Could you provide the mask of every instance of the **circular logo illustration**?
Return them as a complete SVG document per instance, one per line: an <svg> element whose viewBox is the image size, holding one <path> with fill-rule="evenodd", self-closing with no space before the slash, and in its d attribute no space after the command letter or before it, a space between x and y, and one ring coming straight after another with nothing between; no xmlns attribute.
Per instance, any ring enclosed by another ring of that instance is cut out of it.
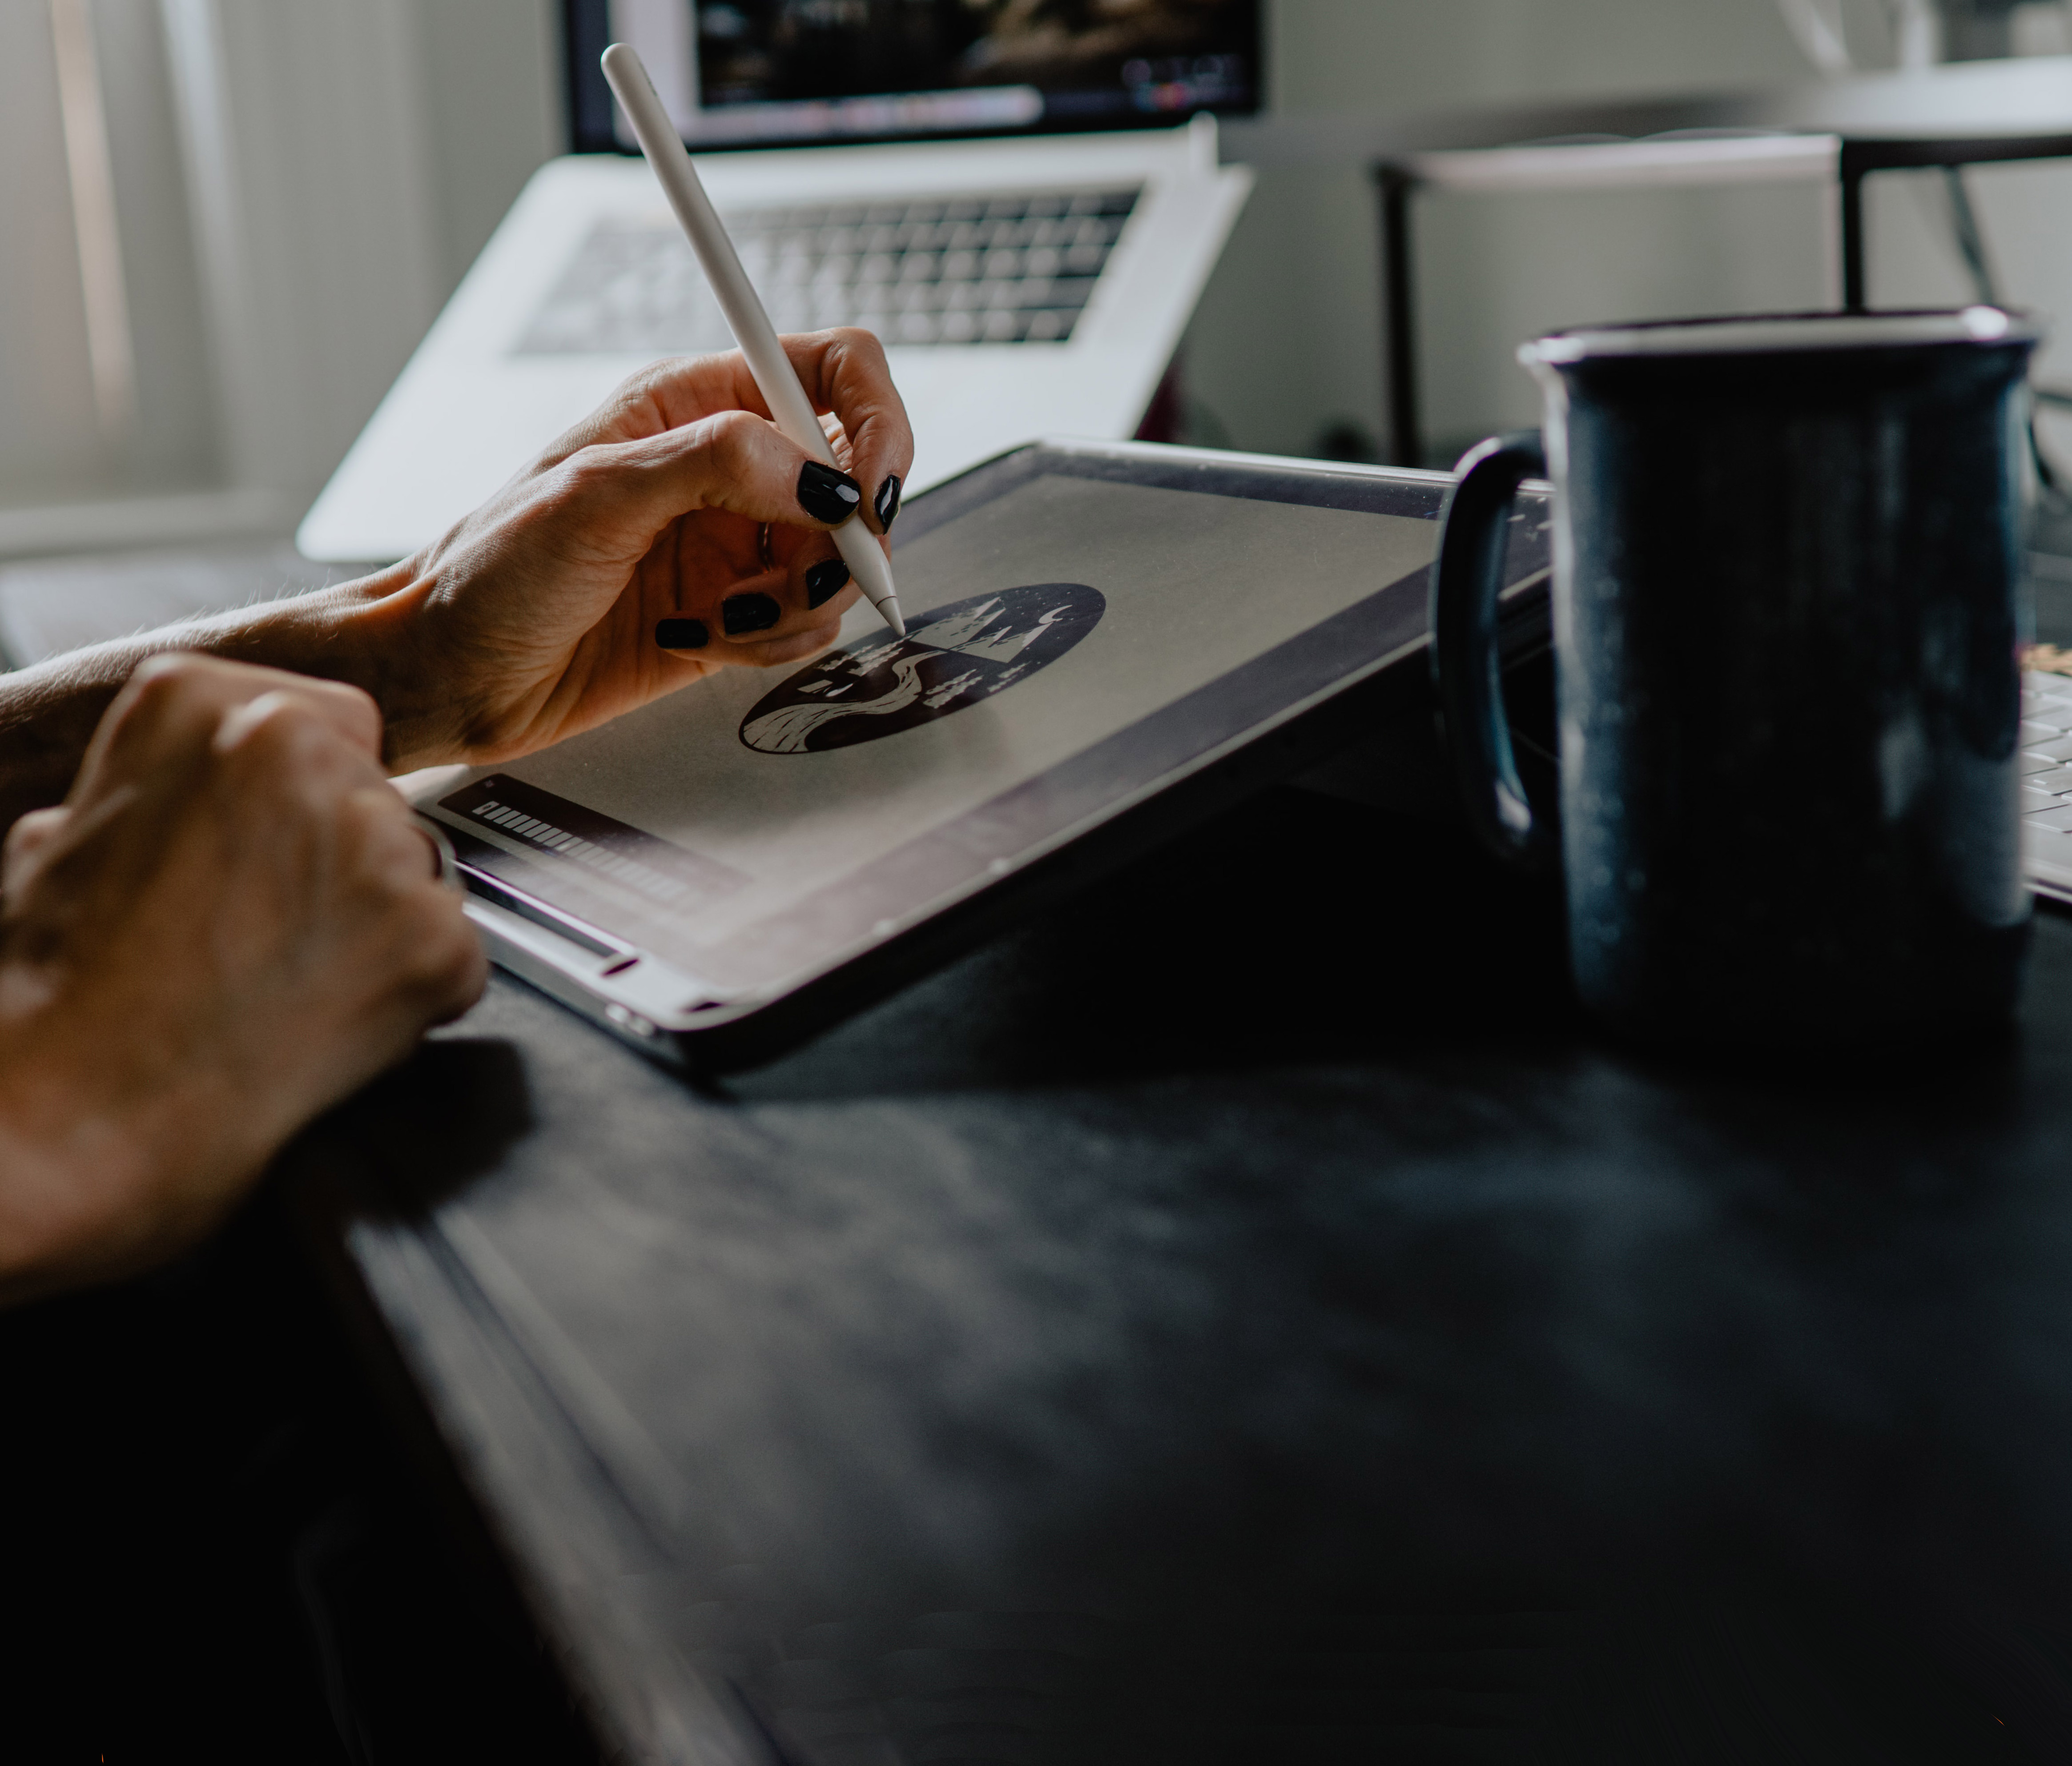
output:
<svg viewBox="0 0 2072 1766"><path fill-rule="evenodd" d="M871 741L942 718L997 693L1060 658L1094 628L1106 609L1100 591L1081 583L1048 583L1018 586L956 602L919 617L901 640L883 631L829 653L789 678L752 707L740 727L740 740L750 749L772 755L817 752Z"/></svg>

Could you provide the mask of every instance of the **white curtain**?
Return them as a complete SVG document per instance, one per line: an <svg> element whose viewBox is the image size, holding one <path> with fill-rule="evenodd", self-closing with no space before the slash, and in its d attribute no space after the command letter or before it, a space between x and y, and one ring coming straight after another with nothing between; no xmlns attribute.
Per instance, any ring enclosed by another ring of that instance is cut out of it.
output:
<svg viewBox="0 0 2072 1766"><path fill-rule="evenodd" d="M290 528L364 425L525 175L561 146L553 0L0 0L0 555Z"/></svg>

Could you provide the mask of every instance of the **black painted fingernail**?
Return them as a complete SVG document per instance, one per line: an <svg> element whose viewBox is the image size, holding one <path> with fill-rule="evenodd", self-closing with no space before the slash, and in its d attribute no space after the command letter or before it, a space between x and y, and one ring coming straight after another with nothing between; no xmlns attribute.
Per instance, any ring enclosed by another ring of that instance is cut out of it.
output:
<svg viewBox="0 0 2072 1766"><path fill-rule="evenodd" d="M862 493L858 483L847 474L818 462L808 460L801 469L797 487L798 501L815 520L836 525L847 520L861 503Z"/></svg>
<svg viewBox="0 0 2072 1766"><path fill-rule="evenodd" d="M776 625L783 612L777 601L765 593L752 593L728 598L722 602L722 627L729 637L762 631Z"/></svg>
<svg viewBox="0 0 2072 1766"><path fill-rule="evenodd" d="M898 474L888 474L880 485L874 505L881 529L887 532L899 511L902 483Z"/></svg>
<svg viewBox="0 0 2072 1766"><path fill-rule="evenodd" d="M692 650L703 648L709 642L709 631L703 622L693 618L676 618L660 620L655 627L655 640L659 647L674 650Z"/></svg>
<svg viewBox="0 0 2072 1766"><path fill-rule="evenodd" d="M809 568L804 574L808 608L818 608L839 592L850 580L849 567L840 558L824 561Z"/></svg>

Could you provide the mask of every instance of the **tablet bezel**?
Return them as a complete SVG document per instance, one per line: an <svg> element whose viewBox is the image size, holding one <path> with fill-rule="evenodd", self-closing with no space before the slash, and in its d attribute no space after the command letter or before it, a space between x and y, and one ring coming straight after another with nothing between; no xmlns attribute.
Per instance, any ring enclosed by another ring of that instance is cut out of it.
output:
<svg viewBox="0 0 2072 1766"><path fill-rule="evenodd" d="M767 1060L979 943L1006 924L1356 739L1398 700L1423 706L1424 668L1398 666L1421 655L1426 633L1426 569L1420 568L1157 711L757 924L796 937L799 918L812 921L819 955L752 991L658 1008L651 990L629 988L641 953L633 942L541 901L484 868L496 851L457 832L473 916L500 963L653 1055L714 1071ZM894 551L1042 475L1078 478L1270 502L1436 520L1453 479L1445 473L1295 460L1148 444L1046 440L1011 450L916 497L902 512Z"/></svg>

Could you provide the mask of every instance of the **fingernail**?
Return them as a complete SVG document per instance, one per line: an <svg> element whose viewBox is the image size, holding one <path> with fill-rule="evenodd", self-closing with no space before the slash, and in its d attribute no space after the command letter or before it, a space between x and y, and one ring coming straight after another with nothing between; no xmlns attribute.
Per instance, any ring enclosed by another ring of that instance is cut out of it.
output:
<svg viewBox="0 0 2072 1766"><path fill-rule="evenodd" d="M655 641L659 647L673 650L692 650L703 648L709 642L709 631L703 622L693 618L664 618L658 622L655 629Z"/></svg>
<svg viewBox="0 0 2072 1766"><path fill-rule="evenodd" d="M778 623L782 611L777 601L765 593L752 593L728 598L722 602L722 628L730 637L765 630Z"/></svg>
<svg viewBox="0 0 2072 1766"><path fill-rule="evenodd" d="M853 513L861 501L861 488L852 477L821 462L808 460L801 469L796 492L800 504L815 520L834 525L844 522Z"/></svg>
<svg viewBox="0 0 2072 1766"><path fill-rule="evenodd" d="M900 509L902 481L897 474L888 474L882 483L874 501L874 507L882 531L888 531Z"/></svg>
<svg viewBox="0 0 2072 1766"><path fill-rule="evenodd" d="M824 561L809 568L804 574L808 608L818 608L841 590L851 578L848 565L838 558Z"/></svg>

